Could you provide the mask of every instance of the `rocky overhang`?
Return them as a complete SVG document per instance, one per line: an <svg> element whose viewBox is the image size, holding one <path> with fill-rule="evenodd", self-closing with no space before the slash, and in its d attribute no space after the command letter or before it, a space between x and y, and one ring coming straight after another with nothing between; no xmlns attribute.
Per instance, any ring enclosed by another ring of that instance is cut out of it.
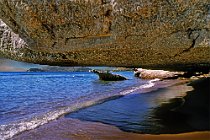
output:
<svg viewBox="0 0 210 140"><path fill-rule="evenodd" d="M71 66L75 65L86 66L115 66L136 67L164 69L183 70L189 70L194 69L196 70L209 69L210 65L210 4L208 0L192 0L128 0L57 0L47 1L33 0L29 1L17 0L14 1L0 0L0 54L5 57L17 60L42 64Z"/></svg>

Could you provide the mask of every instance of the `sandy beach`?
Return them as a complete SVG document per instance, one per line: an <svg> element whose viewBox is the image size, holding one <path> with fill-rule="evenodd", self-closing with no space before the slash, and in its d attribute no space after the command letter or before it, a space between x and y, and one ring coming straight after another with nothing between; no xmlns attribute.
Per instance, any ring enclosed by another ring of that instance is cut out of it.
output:
<svg viewBox="0 0 210 140"><path fill-rule="evenodd" d="M151 134L140 134L128 132L125 132L114 126L109 125L98 122L83 121L76 119L67 118L63 117L57 120L51 122L46 125L41 126L36 129L25 132L19 135L14 137L13 140L23 140L21 139L34 140L38 139L41 140L45 140L49 139L54 140L118 140L116 139L125 140L185 140L210 140L209 121L208 117L209 109L209 78L204 78L199 80L191 82L189 87L187 82L183 81L165 89L168 92L177 92L177 89L181 89L180 92L182 92L184 97L185 103L175 111L179 114L186 115L190 116L186 122L193 127L200 128L200 130L191 132L175 134L161 134L157 135ZM162 114L170 112L171 107L175 107L168 102L167 105L163 105L160 109ZM205 111L200 114L197 114L200 110ZM205 121L206 125L203 127L201 127ZM170 121L173 118L169 118ZM203 119L205 120L198 120ZM174 104L174 102L171 103Z"/></svg>
<svg viewBox="0 0 210 140"><path fill-rule="evenodd" d="M170 140L209 140L210 138L210 132L208 131L198 132L194 132L178 134L163 134L159 135L141 134L132 133L124 132L117 128L116 127L100 123L95 122L79 121L81 120L71 119L66 119L62 118L64 119L57 120L47 125L42 126L34 130L22 133L22 134L13 138L12 140L38 140L36 139L43 140Z"/></svg>

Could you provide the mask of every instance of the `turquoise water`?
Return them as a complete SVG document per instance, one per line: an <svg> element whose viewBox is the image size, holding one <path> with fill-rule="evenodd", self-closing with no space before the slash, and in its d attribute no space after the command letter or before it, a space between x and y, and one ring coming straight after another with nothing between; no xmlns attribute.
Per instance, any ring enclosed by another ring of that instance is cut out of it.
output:
<svg viewBox="0 0 210 140"><path fill-rule="evenodd" d="M132 93L142 88L146 88L152 86L148 81L144 81L140 79L133 77L133 72L120 72L117 74L121 74L129 79L125 81L111 82L103 82L98 80L98 76L92 73L86 72L76 72L54 73L41 72L37 73L27 72L17 72L8 73L10 72L0 73L0 139L9 138L18 133L35 128L59 117L69 112L73 112L79 109L112 99L118 97Z"/></svg>

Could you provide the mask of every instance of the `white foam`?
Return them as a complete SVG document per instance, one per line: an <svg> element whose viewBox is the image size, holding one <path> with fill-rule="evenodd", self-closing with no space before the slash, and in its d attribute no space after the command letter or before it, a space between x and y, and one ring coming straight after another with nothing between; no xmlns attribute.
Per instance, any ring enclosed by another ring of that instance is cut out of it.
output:
<svg viewBox="0 0 210 140"><path fill-rule="evenodd" d="M154 79L149 81L147 81L149 82L145 84L138 87L134 87L128 90L123 91L119 94L122 95L126 95L134 92L139 90L153 87L155 84L154 82L161 80L159 79Z"/></svg>

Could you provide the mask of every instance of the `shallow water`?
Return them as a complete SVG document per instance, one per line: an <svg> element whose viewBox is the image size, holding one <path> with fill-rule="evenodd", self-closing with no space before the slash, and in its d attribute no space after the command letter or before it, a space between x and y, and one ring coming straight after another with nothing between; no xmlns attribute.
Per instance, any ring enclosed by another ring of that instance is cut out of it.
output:
<svg viewBox="0 0 210 140"><path fill-rule="evenodd" d="M161 123L165 121L161 118L156 116L154 112L156 109L164 103L166 104L169 103L170 99L176 98L180 98L184 95L182 91L187 89L191 90L191 88L187 86L179 86L179 88L173 87L165 89L157 89L153 91L146 93L137 94L142 91L138 91L134 94L128 95L116 100L107 101L107 102L87 108L79 110L73 113L66 115L67 118L74 118L87 121L102 122L102 123L114 125L118 127L122 130L130 132L145 133L153 134L168 133L174 133L191 131L192 129L183 124L180 126L176 126L177 121L175 117L173 125L173 119L171 124L169 125ZM167 130L170 126L171 130Z"/></svg>
<svg viewBox="0 0 210 140"><path fill-rule="evenodd" d="M118 97L124 95L129 94L139 89L148 87L153 86L152 84L142 80L134 77L132 72L118 72L130 79L125 81L111 82L105 82L99 81L97 75L92 73L84 72L54 73L30 73L32 72L9 73L0 73L0 138L3 139L8 138L23 131L32 129L44 124L51 120L55 119L64 114L70 112L92 105L96 104L105 100L113 99L113 97Z"/></svg>

